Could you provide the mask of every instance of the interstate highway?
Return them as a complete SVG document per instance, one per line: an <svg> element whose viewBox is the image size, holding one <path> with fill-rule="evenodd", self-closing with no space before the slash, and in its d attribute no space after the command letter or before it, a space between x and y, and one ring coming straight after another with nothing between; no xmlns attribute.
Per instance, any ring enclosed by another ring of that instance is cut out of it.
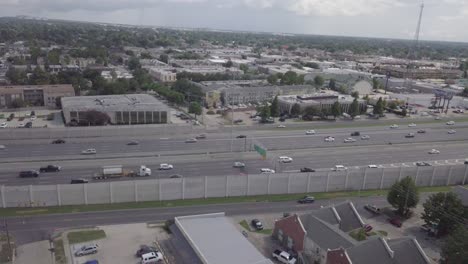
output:
<svg viewBox="0 0 468 264"><path fill-rule="evenodd" d="M124 158L72 161L42 162L23 162L3 164L0 169L0 184L9 185L52 184L68 184L72 178L90 178L93 174L99 172L102 165L122 165L127 168L136 170L141 163L153 169L153 175L149 177L135 178L133 179L146 179L167 178L174 174L180 174L185 177L237 175L242 176L246 174L258 174L261 168L274 168L278 171L288 172L297 171L302 167L328 170L335 165L339 164L351 167L356 166L366 166L370 164L387 164L397 166L404 162L406 166L414 166L413 162L422 161L432 161L439 160L441 164L448 160L449 164L461 164L468 156L468 142L460 142L416 143L412 144L356 146L346 145L316 149L290 150L270 152L267 160L262 160L258 154L253 152L247 153L218 154L210 155L195 155L160 157ZM63 166L63 171L56 173L42 173L39 178L17 178L18 171L28 169L36 169L49 163ZM288 164L279 164L276 160L279 155L291 156L295 161ZM172 163L175 169L167 171L158 171L159 163ZM235 161L245 162L247 168L243 169L232 168ZM426 153L433 148L440 150L441 154L431 155ZM128 180L134 178L121 178L115 180Z"/></svg>
<svg viewBox="0 0 468 264"><path fill-rule="evenodd" d="M329 129L317 130L317 135L305 135L305 130L293 131L279 129L272 131L252 131L234 132L232 141L230 133L207 133L207 139L200 140L196 143L185 143L186 139L195 135L167 137L155 136L95 138L74 138L66 139L68 143L58 145L50 144L51 139L25 140L0 140L0 144L5 145L6 149L0 151L0 163L9 160L21 160L28 161L33 158L36 160L46 157L61 159L105 158L107 154L115 157L119 155L126 155L147 153L147 156L159 154L190 154L231 152L231 147L234 152L252 149L252 142L258 142L269 150L305 149L320 147L329 147L342 146L344 138L349 137L351 132L360 131L362 135L370 135L370 140L362 141L359 136L356 143L346 143L346 145L354 145L361 146L366 145L384 144L389 142L396 143L457 141L468 140L468 128L462 125L450 126L440 124L420 125L414 128L402 127L392 130L387 127L376 127L337 129ZM98 151L96 156L87 156L79 155L81 151L88 148L94 148ZM416 134L415 138L405 138L404 136L410 132L414 133L424 127L426 134ZM336 138L335 142L328 143L323 140L325 136L332 136ZM141 143L136 146L126 146L128 142L135 139ZM456 134L450 135L446 132L450 129L457 129ZM247 135L247 139L240 139L234 138L241 134Z"/></svg>

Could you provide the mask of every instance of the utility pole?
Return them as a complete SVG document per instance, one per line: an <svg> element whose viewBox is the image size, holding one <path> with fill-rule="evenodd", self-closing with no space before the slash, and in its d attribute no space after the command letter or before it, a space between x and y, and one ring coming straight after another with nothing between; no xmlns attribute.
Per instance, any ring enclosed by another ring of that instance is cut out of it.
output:
<svg viewBox="0 0 468 264"><path fill-rule="evenodd" d="M8 247L9 251L8 255L8 259L11 260L10 257L11 256L13 252L12 251L10 239L8 227L8 226L5 216L4 218L4 225L7 238Z"/></svg>

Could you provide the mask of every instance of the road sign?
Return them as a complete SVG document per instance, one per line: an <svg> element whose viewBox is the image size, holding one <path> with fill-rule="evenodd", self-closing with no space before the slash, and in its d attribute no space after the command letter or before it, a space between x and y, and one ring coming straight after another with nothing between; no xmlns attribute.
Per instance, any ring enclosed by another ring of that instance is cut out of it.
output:
<svg viewBox="0 0 468 264"><path fill-rule="evenodd" d="M254 147L255 151L257 151L265 160L266 158L267 153L266 149L263 148L255 144L254 143Z"/></svg>

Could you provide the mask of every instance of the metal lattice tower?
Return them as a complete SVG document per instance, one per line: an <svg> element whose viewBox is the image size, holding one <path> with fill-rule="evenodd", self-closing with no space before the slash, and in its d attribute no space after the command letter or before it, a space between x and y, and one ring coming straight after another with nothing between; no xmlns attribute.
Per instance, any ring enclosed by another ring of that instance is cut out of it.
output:
<svg viewBox="0 0 468 264"><path fill-rule="evenodd" d="M412 45L410 45L407 56L407 67L404 85L405 88L409 88L412 79L413 79L411 67L411 62L413 59L417 59L419 47L419 39L421 27L422 17L423 12L424 8L424 2L422 2L420 6L420 9L418 21L415 34L414 41Z"/></svg>
<svg viewBox="0 0 468 264"><path fill-rule="evenodd" d="M418 22L416 30L415 37L414 42L415 40L414 47L414 57L417 58L417 54L419 47L419 38L421 26L422 17L424 6L424 2L422 2L420 8L420 10Z"/></svg>

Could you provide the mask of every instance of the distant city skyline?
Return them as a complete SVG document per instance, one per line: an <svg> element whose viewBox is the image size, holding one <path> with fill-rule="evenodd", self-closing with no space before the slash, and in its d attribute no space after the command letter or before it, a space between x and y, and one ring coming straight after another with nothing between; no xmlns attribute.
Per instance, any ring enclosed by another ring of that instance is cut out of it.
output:
<svg viewBox="0 0 468 264"><path fill-rule="evenodd" d="M271 32L278 33L305 34L410 39L414 38L421 0L83 0L79 1L69 0L0 0L0 16L12 16L23 15L58 19L154 26L191 28L205 28L222 30ZM420 39L425 40L456 41L468 42L468 33L465 27L468 23L468 0L426 0L422 22Z"/></svg>

